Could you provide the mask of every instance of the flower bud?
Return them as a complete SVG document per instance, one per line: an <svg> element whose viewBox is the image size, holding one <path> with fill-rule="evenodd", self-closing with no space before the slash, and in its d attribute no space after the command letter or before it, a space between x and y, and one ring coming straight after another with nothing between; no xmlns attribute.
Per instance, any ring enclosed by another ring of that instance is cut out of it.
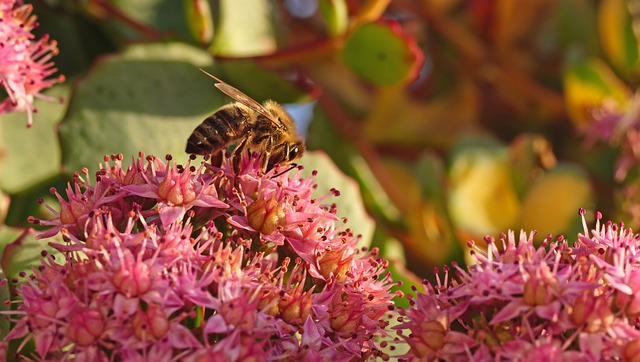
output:
<svg viewBox="0 0 640 362"><path fill-rule="evenodd" d="M165 336L169 329L169 321L160 307L154 304L150 304L145 312L139 309L132 321L132 325L136 338L141 341L158 340Z"/></svg>
<svg viewBox="0 0 640 362"><path fill-rule="evenodd" d="M72 314L69 320L69 325L66 332L66 338L81 346L88 346L94 344L95 342L105 330L105 322L100 312L93 309L83 309Z"/></svg>

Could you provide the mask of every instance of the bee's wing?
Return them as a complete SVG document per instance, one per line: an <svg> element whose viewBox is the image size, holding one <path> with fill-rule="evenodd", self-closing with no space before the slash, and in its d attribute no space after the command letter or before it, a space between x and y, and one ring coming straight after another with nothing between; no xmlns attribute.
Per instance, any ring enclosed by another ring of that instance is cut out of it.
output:
<svg viewBox="0 0 640 362"><path fill-rule="evenodd" d="M239 90L223 81L211 74L207 72L202 69L199 69L204 73L212 78L218 82L214 84L217 88L225 94L236 101L250 108L271 120L277 125L279 125L278 119L274 119L273 115L268 112L262 105L245 94Z"/></svg>

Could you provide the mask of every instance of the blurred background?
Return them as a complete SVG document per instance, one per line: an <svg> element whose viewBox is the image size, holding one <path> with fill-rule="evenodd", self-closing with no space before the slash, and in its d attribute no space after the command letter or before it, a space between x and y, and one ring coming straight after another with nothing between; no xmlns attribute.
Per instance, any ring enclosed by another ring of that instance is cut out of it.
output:
<svg viewBox="0 0 640 362"><path fill-rule="evenodd" d="M104 155L123 154L126 162L141 151L161 157L171 153L177 162L186 162L185 141L198 123L229 101L198 68L210 72L259 101L271 99L286 105L307 140L308 151L300 161L306 172L317 170L320 195L333 187L339 189L338 215L348 217L348 227L362 235L361 244L378 248L392 263L392 272L409 286L421 278L433 278L433 268L454 261L464 264L469 240L482 244L484 236L513 230L536 230L540 241L547 235L574 235L582 229L577 210L601 211L607 220L623 221L629 226L640 227L638 180L638 102L634 96L640 70L639 48L640 12L636 2L621 0L230 0L46 0L30 2L40 25L34 32L37 38L47 33L58 42L59 54L52 59L67 80L44 93L65 99L62 103L37 100L33 127L27 130L25 113L0 114L0 242L3 247L17 239L24 245L29 215L47 219L47 209L36 202L40 197L53 206L58 204L48 190L53 186L63 190L72 174L86 166L93 175Z"/></svg>

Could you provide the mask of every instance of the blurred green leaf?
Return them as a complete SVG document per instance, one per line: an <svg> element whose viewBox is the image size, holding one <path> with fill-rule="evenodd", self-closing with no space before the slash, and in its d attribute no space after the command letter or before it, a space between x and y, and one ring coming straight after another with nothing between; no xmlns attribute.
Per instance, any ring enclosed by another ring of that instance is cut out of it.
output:
<svg viewBox="0 0 640 362"><path fill-rule="evenodd" d="M26 128L27 114L22 112L0 115L0 188L11 194L21 192L60 173L60 165L61 159L59 141L57 137L57 127L67 108L70 91L69 83L53 87L43 92L48 96L65 99L64 103L36 99L34 103L39 112L33 114L34 122L32 128Z"/></svg>
<svg viewBox="0 0 640 362"><path fill-rule="evenodd" d="M525 230L538 230L542 232L537 236L540 240L547 234L565 234L570 235L581 231L581 219L578 213L578 208L590 208L592 201L592 188L589 180L584 171L575 165L562 164L549 171L533 183L522 201L522 212L518 226Z"/></svg>
<svg viewBox="0 0 640 362"><path fill-rule="evenodd" d="M52 187L62 191L67 185L68 179L61 174L57 174L56 176L45 180L37 185L17 194L12 194L7 216L5 223L10 226L27 228L32 227L38 229L39 227L28 222L29 216L33 216L39 219L50 219L56 216L44 205L58 205L58 200L50 191ZM42 199L44 203L40 204L37 199Z"/></svg>
<svg viewBox="0 0 640 362"><path fill-rule="evenodd" d="M413 173L417 181L421 188L421 194L425 204L423 207L422 227L427 240L431 242L433 247L433 243L442 244L434 249L445 251L439 258L446 258L435 265L439 265L449 260L462 260L462 249L456 236L454 227L449 212L447 202L447 196L448 181L444 165L442 159L438 156L432 153L425 153L418 159L413 168ZM431 251L429 245L424 245L425 252ZM433 261L439 260L435 255L430 258Z"/></svg>
<svg viewBox="0 0 640 362"><path fill-rule="evenodd" d="M216 55L235 56L250 56L271 53L276 49L276 41L274 36L273 15L272 3L267 0L245 0L241 1L231 0L219 0L219 14L214 41L211 49Z"/></svg>
<svg viewBox="0 0 640 362"><path fill-rule="evenodd" d="M191 38L187 23L187 19L184 15L183 5L181 1L165 0L109 0L107 6L113 7L126 16L139 24L157 32L170 34L172 38L178 38L184 40ZM110 26L117 31L120 36L131 40L142 40L143 38L139 32L116 18L109 22Z"/></svg>
<svg viewBox="0 0 640 362"><path fill-rule="evenodd" d="M0 266L8 279L17 278L19 273L23 271L29 271L31 267L39 266L43 251L56 256L59 260L64 260L64 256L60 253L48 245L49 242L55 242L62 243L62 239L59 235L53 238L43 239L35 239L37 233L32 229L12 229L4 227L0 229L0 247L2 251L0 262Z"/></svg>
<svg viewBox="0 0 640 362"><path fill-rule="evenodd" d="M632 17L629 11L630 2L625 0L605 0L600 2L598 17L598 26L603 50L614 67L623 73L628 74L638 73L640 69L639 44L632 26ZM637 23L640 19L635 19Z"/></svg>
<svg viewBox="0 0 640 362"><path fill-rule="evenodd" d="M582 58L598 54L599 46L597 32L597 28L596 13L594 9L593 2L589 0L557 0L553 9L553 17L555 28L555 35L552 40L558 42L564 51L571 50Z"/></svg>
<svg viewBox="0 0 640 362"><path fill-rule="evenodd" d="M193 37L199 42L205 44L210 43L213 37L214 28L213 19L210 6L208 0L189 0L184 1L185 11L185 15L187 19L187 25Z"/></svg>
<svg viewBox="0 0 640 362"><path fill-rule="evenodd" d="M600 107L604 100L616 102L618 109L623 109L630 97L630 92L626 85L612 72L608 65L596 58L592 58L587 61L574 64L565 71L564 77L565 99L567 104L568 112L573 122L578 126L583 126L589 123L590 118L587 112L595 107Z"/></svg>
<svg viewBox="0 0 640 362"><path fill-rule="evenodd" d="M223 104L222 94L214 87L211 79L197 69L211 65L210 56L205 52L181 43L136 45L129 47L121 54L104 59L96 65L87 77L78 82L71 100L68 111L60 127L60 135L62 147L62 161L65 171L72 173L84 167L96 169L97 164L102 161L103 155L122 154L128 159L141 151L161 157L171 152L177 160L185 161L187 157L184 151L187 138L196 126ZM217 71L207 68L213 74Z"/></svg>
<svg viewBox="0 0 640 362"><path fill-rule="evenodd" d="M450 155L448 209L458 232L471 233L461 239L478 238L488 234L495 234L514 227L519 216L521 206L511 178L511 168L508 150L506 146L491 138L479 136L462 137Z"/></svg>
<svg viewBox="0 0 640 362"><path fill-rule="evenodd" d="M392 85L411 80L416 77L423 61L423 54L416 44L414 39L404 32L396 22L385 21L365 24L354 30L348 38L342 51L342 59L359 76L374 83L384 85Z"/></svg>
<svg viewBox="0 0 640 362"><path fill-rule="evenodd" d="M86 71L95 57L115 50L115 46L101 30L97 24L88 20L84 15L77 11L67 12L59 7L40 6L40 1L34 4L34 12L38 17L39 26L34 29L34 34L38 39L46 34L56 41L59 52L53 59L57 69L69 79L74 77Z"/></svg>
<svg viewBox="0 0 640 362"><path fill-rule="evenodd" d="M341 192L339 197L331 197L325 202L336 203L338 212L337 216L348 220L346 226L353 230L354 234L362 236L358 244L359 247L369 247L372 241L375 224L364 208L359 186L354 180L343 173L331 160L326 153L319 151L310 151L305 153L300 163L304 165L304 174L309 174L314 170L318 171L315 181L318 186L314 191L314 197L321 197L327 195L332 188L336 189Z"/></svg>
<svg viewBox="0 0 640 362"><path fill-rule="evenodd" d="M347 30L349 19L348 9L345 0L319 0L319 8L328 30L331 36L340 36Z"/></svg>

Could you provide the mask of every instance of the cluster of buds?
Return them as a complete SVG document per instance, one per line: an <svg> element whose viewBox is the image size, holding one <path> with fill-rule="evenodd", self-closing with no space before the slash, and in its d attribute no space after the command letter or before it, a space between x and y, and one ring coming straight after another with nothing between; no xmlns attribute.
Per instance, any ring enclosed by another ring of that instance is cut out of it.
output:
<svg viewBox="0 0 640 362"><path fill-rule="evenodd" d="M485 238L487 250L480 249L471 243L475 263L466 270L454 264L455 276L449 268L444 268L444 277L433 284L424 282L425 292L411 299L411 307L403 312L403 323L397 327L400 335L410 346L410 351L403 357L407 360L490 361L514 360L523 361L566 361L637 360L640 346L640 328L637 321L640 310L640 250L638 242L640 237L622 224L601 223L602 216L597 212L595 229L589 231L584 220L585 211L581 210L585 232L570 242L562 237L554 239L549 236L537 247L533 241L533 233L521 233L518 240L513 232L500 236L500 244L490 237Z"/></svg>
<svg viewBox="0 0 640 362"><path fill-rule="evenodd" d="M359 239L336 214L336 206L324 202L336 192L317 199L312 196L314 175L301 177L301 167L291 174L278 174L278 167L264 174L258 154L244 156L238 171L227 157L219 168L210 164L179 166L168 156L166 161L142 155L124 168L121 156L107 157L92 183L87 171L75 175L64 196L52 189L60 204L59 210L48 206L55 215L51 220L30 219L35 223L49 228L38 236L45 239L61 233L64 242L53 245L64 257L63 261L45 254L40 265L15 288L22 300L12 316L14 325L5 340L35 340L35 355L22 356L44 360L72 359L81 361L142 360L174 361L299 360L347 361L387 356L380 349L380 337L388 334L388 320L393 309L392 282L386 270L387 262L377 256L377 251L356 246Z"/></svg>
<svg viewBox="0 0 640 362"><path fill-rule="evenodd" d="M33 118L32 113L37 111L34 105L35 96L49 100L53 99L41 93L43 89L48 88L57 83L65 81L63 76L48 78L58 71L51 60L53 56L58 54L57 42L48 38L47 34L35 42L32 30L37 27L36 16L32 14L33 6L17 0L0 0L0 84L7 93L7 97L0 102L0 114L18 111L26 111L28 115L28 126L32 126Z"/></svg>

